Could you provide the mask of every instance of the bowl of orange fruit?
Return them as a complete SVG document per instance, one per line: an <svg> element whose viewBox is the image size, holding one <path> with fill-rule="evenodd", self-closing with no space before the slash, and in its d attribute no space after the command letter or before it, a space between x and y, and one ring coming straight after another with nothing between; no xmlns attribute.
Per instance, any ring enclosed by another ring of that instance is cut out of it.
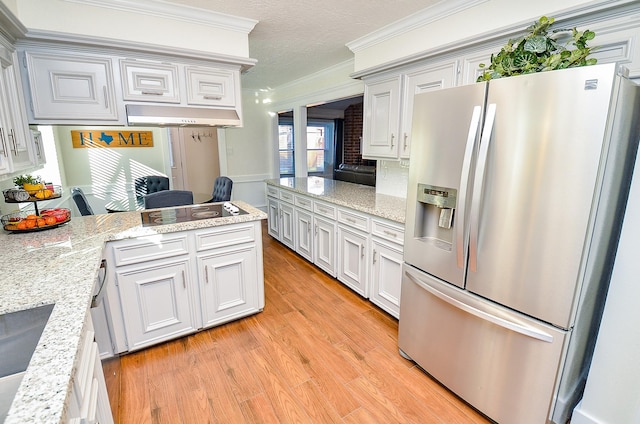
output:
<svg viewBox="0 0 640 424"><path fill-rule="evenodd" d="M4 230L12 232L23 232L40 231L55 228L69 221L70 221L70 210L66 208L57 208L53 209L43 209L38 215L27 212L18 212L2 216L1 220Z"/></svg>

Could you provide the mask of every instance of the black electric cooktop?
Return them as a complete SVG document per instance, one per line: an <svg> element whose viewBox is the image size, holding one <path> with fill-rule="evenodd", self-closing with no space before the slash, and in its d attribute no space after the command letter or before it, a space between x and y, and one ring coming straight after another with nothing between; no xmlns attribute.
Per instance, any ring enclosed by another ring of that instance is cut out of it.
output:
<svg viewBox="0 0 640 424"><path fill-rule="evenodd" d="M195 221L205 219L233 217L234 216L243 215L249 213L228 202L223 203L206 204L191 206L177 207L169 209L147 211L141 212L142 226L152 226L172 224Z"/></svg>

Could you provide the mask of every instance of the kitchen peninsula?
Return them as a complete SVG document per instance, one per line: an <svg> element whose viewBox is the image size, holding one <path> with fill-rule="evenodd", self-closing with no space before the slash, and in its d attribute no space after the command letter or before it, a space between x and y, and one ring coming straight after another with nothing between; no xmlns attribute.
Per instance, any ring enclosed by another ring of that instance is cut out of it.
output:
<svg viewBox="0 0 640 424"><path fill-rule="evenodd" d="M267 217L263 212L241 201L233 201L235 205L248 213L242 215L198 220L157 226L143 226L140 212L97 215L74 218L68 223L52 230L21 234L0 233L0 242L3 247L2 266L5 271L0 278L0 315L53 304L53 309L18 390L6 420L7 424L30 422L45 423L59 423L68 421L68 408L79 364L79 357L85 333L91 329L90 310L96 277L107 243L181 232L214 230L218 227L255 224L259 228L259 221ZM262 283L261 248L260 250L259 276ZM256 235L256 245L262 239L259 230Z"/></svg>
<svg viewBox="0 0 640 424"><path fill-rule="evenodd" d="M369 300L396 318L399 317L401 270L403 254L405 210L406 199L377 193L374 187L316 177L272 179L266 181L268 216L268 231L270 235L363 297Z"/></svg>

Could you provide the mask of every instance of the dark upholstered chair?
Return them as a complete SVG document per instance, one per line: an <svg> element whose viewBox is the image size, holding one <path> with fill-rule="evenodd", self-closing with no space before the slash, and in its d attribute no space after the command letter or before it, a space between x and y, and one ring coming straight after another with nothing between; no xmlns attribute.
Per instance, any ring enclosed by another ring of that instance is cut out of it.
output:
<svg viewBox="0 0 640 424"><path fill-rule="evenodd" d="M220 202L230 201L233 183L231 179L225 176L218 176L215 181L212 194L212 199L204 203Z"/></svg>
<svg viewBox="0 0 640 424"><path fill-rule="evenodd" d="M89 215L94 215L93 211L86 198L81 188L75 187L71 190L72 197L76 204L80 213L84 216Z"/></svg>
<svg viewBox="0 0 640 424"><path fill-rule="evenodd" d="M164 190L157 192L148 194L144 196L144 201L145 209L168 207L174 206L193 205L193 192L182 190Z"/></svg>
<svg viewBox="0 0 640 424"><path fill-rule="evenodd" d="M169 190L169 178L164 176L155 176L151 176L139 177L135 179L135 193L137 197L142 197L148 194L158 192L158 191Z"/></svg>

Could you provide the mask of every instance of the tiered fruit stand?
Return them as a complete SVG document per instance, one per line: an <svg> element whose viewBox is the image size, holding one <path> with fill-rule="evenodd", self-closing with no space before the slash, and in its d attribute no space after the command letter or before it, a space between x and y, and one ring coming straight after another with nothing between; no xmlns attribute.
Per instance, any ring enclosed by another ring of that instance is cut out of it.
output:
<svg viewBox="0 0 640 424"><path fill-rule="evenodd" d="M51 185L39 187L33 190L26 190L22 188L15 188L4 190L3 192L6 203L33 203L34 207L34 212L17 212L5 215L0 218L4 230L12 232L25 232L40 231L55 228L69 221L70 221L70 210L66 208L44 209L40 211L38 207L38 202L60 198L62 194L61 186Z"/></svg>

